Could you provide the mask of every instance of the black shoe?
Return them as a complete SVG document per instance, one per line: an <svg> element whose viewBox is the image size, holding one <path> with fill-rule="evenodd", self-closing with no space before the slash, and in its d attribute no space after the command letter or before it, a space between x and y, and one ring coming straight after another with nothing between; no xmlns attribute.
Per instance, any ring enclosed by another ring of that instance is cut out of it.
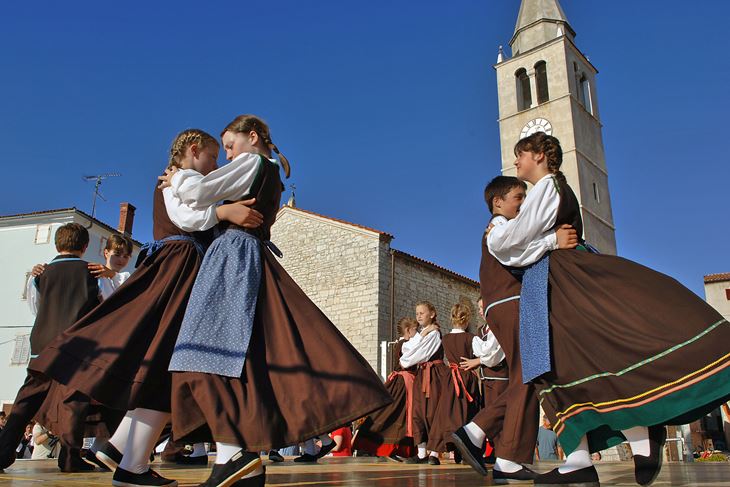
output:
<svg viewBox="0 0 730 487"><path fill-rule="evenodd" d="M95 466L84 461L81 457L80 449L62 446L59 452L57 462L59 468L62 472L67 473L90 472L95 470Z"/></svg>
<svg viewBox="0 0 730 487"><path fill-rule="evenodd" d="M89 449L84 453L84 458L87 462L95 465L103 471L111 471L111 468L109 467L103 462L97 458L94 452Z"/></svg>
<svg viewBox="0 0 730 487"><path fill-rule="evenodd" d="M472 443L463 427L461 427L452 434L451 439L461 455L464 462L468 464L478 473L486 477L488 473L484 460L483 450Z"/></svg>
<svg viewBox="0 0 730 487"><path fill-rule="evenodd" d="M284 457L276 450L270 450L268 454L268 457L270 461L278 463L283 462L285 461Z"/></svg>
<svg viewBox="0 0 730 487"><path fill-rule="evenodd" d="M264 465L263 469L263 473L259 475L253 477L242 479L233 483L231 487L265 487L266 469Z"/></svg>
<svg viewBox="0 0 730 487"><path fill-rule="evenodd" d="M308 453L305 453L300 456L295 458L294 458L293 462L298 463L316 463L318 459L317 455L313 455Z"/></svg>
<svg viewBox="0 0 730 487"><path fill-rule="evenodd" d="M141 474L137 474L130 472L118 467L113 474L112 485L116 487L144 487L148 486L167 487L175 487L179 484L176 480L168 479L163 477L153 470L149 469L145 472Z"/></svg>
<svg viewBox="0 0 730 487"><path fill-rule="evenodd" d="M0 471L4 470L4 469L9 467L15 462L16 458L15 449L13 448L9 448L7 449L3 449L3 451L0 451Z"/></svg>
<svg viewBox="0 0 730 487"><path fill-rule="evenodd" d="M406 464L428 464L429 462L429 457L426 457L420 458L417 456L413 456L415 457L410 457L405 459L404 462Z"/></svg>
<svg viewBox="0 0 730 487"><path fill-rule="evenodd" d="M386 457L385 458L390 461L398 463L402 463L405 459L402 457L401 457L394 453L392 453Z"/></svg>
<svg viewBox="0 0 730 487"><path fill-rule="evenodd" d="M495 484L505 484L513 482L528 481L534 480L538 475L537 473L524 466L516 472L511 473L503 472L493 469L492 472L493 479Z"/></svg>
<svg viewBox="0 0 730 487"><path fill-rule="evenodd" d="M97 447L96 442L94 446L95 450L94 453L97 459L105 465L112 471L116 470L122 459L122 453L108 441L103 441Z"/></svg>
<svg viewBox="0 0 730 487"><path fill-rule="evenodd" d="M585 487L600 487L597 471L594 466L588 467L564 474L560 473L558 467L546 473L538 475L534 478L534 485L537 487L547 485L565 485Z"/></svg>
<svg viewBox="0 0 730 487"><path fill-rule="evenodd" d="M648 427L650 447L650 456L636 455L633 456L635 467L635 479L638 484L643 486L647 486L654 482L661 469L663 460L663 450L666 439L666 428L662 425Z"/></svg>
<svg viewBox="0 0 730 487"><path fill-rule="evenodd" d="M441 464L439 459L435 456L429 455L428 458L428 464L433 466L437 466Z"/></svg>
<svg viewBox="0 0 730 487"><path fill-rule="evenodd" d="M316 458L319 459L323 457L333 449L336 445L337 444L333 441L327 445L323 445L320 449L318 453L316 454Z"/></svg>
<svg viewBox="0 0 730 487"><path fill-rule="evenodd" d="M198 487L228 487L234 484L245 476L257 469L262 463L258 453L248 452L242 450L237 453L225 464L215 464L208 479L203 483Z"/></svg>
<svg viewBox="0 0 730 487"><path fill-rule="evenodd" d="M453 453L454 462L459 465L462 461L462 456L458 450L455 450Z"/></svg>
<svg viewBox="0 0 730 487"><path fill-rule="evenodd" d="M207 466L208 462L208 455L190 456L186 456L182 455L181 457L177 459L175 463L179 465L196 466Z"/></svg>

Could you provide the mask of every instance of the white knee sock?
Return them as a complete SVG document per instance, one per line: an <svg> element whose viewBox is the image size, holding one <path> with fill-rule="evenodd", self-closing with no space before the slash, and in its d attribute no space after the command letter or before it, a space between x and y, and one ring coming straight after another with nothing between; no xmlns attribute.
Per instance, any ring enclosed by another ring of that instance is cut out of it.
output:
<svg viewBox="0 0 730 487"><path fill-rule="evenodd" d="M205 447L205 443L195 443L193 447L193 451L190 456L191 457L197 457L206 456L207 452Z"/></svg>
<svg viewBox="0 0 730 487"><path fill-rule="evenodd" d="M559 467L559 472L563 474L568 473L588 467L592 466L592 462L588 447L587 437L584 436L575 450L567 456L566 460L563 466Z"/></svg>
<svg viewBox="0 0 730 487"><path fill-rule="evenodd" d="M509 460L497 457L494 466L494 470L499 471L505 473L513 473L519 471L524 467L521 464L513 462Z"/></svg>
<svg viewBox="0 0 730 487"><path fill-rule="evenodd" d="M323 446L328 445L333 442L333 441L329 435L325 434L323 435L321 435L318 437L322 443Z"/></svg>
<svg viewBox="0 0 730 487"><path fill-rule="evenodd" d="M149 468L149 457L164 427L169 420L170 413L141 408L138 408L128 413L131 419L127 441L123 453L123 458L118 467L133 473L145 473Z"/></svg>
<svg viewBox="0 0 730 487"><path fill-rule="evenodd" d="M622 433L630 444L633 455L650 456L650 448L648 428L644 426L637 426L626 430L622 430Z"/></svg>
<svg viewBox="0 0 730 487"><path fill-rule="evenodd" d="M132 423L132 411L128 411L120 423L118 427L112 436L109 441L118 451L123 453L126 447L127 441L129 435L129 431Z"/></svg>
<svg viewBox="0 0 730 487"><path fill-rule="evenodd" d="M235 454L242 450L242 447L239 445L226 443L216 442L216 448L217 452L215 464L224 464L228 462Z"/></svg>
<svg viewBox="0 0 730 487"><path fill-rule="evenodd" d="M417 445L418 451L418 458L425 458L426 456L426 443L424 442Z"/></svg>
<svg viewBox="0 0 730 487"><path fill-rule="evenodd" d="M485 442L486 438L486 434L475 422L471 422L464 426L464 428L468 437L472 443L476 446L481 448L481 445Z"/></svg>
<svg viewBox="0 0 730 487"><path fill-rule="evenodd" d="M438 458L439 457L439 453L435 451L431 451L430 454L430 456Z"/></svg>

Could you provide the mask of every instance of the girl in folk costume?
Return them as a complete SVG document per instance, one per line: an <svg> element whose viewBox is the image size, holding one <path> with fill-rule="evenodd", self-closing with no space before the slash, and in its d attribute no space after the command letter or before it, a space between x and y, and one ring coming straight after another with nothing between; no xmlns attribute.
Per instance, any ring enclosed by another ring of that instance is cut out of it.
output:
<svg viewBox="0 0 730 487"><path fill-rule="evenodd" d="M163 478L148 467L149 454L170 416L171 375L167 370L187 302L206 247L213 237L211 231L192 233L173 224L171 216L188 226L203 230L214 226L220 218L230 219L241 225L258 225L261 217L248 208L237 204L202 210L193 210L173 199L169 191L156 188L153 197L153 234L156 241L143 247L137 262L137 269L113 294L49 345L43 360L34 365L35 369L109 407L128 412L108 443L95 446L97 458L115 471L112 484L125 486L176 485L176 481ZM214 169L219 148L217 141L207 133L191 128L178 135L172 145L169 166L192 169L205 173Z"/></svg>
<svg viewBox="0 0 730 487"><path fill-rule="evenodd" d="M236 485L264 485L265 476L258 451L295 444L333 430L390 403L392 399L368 363L294 282L274 256L275 247L269 242L271 226L275 220L283 187L279 174L280 166L270 158L272 151L278 153L266 124L254 115L242 115L233 120L221 134L229 164L205 176L190 170L170 171L167 178L174 196L182 203L201 210L213 207L220 200L238 200L255 197L254 207L263 214L263 224L255 231L228 224L207 252L192 293L170 365L173 372L172 417L174 438L204 439L211 435L217 443L217 461L205 486L229 485L241 479ZM288 176L289 162L280 154L280 161Z"/></svg>
<svg viewBox="0 0 730 487"><path fill-rule="evenodd" d="M416 365L406 368L402 366L400 360L403 353L403 346L418 333L418 322L410 318L401 318L397 326L400 337L394 346L392 351L393 363L392 372L385 383L385 387L393 398L393 403L375 412L366 418L357 430L353 443L353 449L366 452L376 456L385 456L398 461L398 457L410 457L414 455L413 430L413 386L417 369Z"/></svg>
<svg viewBox="0 0 730 487"><path fill-rule="evenodd" d="M439 465L438 452L433 450L427 458L427 445L432 433L438 438L438 432L433 430L434 421L438 407L439 395L443 383L448 377L449 369L443 362L444 353L441 344L441 337L440 326L436 321L437 314L435 307L429 302L423 301L416 304L416 320L423 329L404 344L400 361L402 367L408 368L418 364L418 370L414 384L413 414L414 432L414 440L417 446L417 456L408 458L405 463L427 463L433 465Z"/></svg>
<svg viewBox="0 0 730 487"><path fill-rule="evenodd" d="M666 424L684 424L695 420L730 399L730 324L710 306L673 279L623 258L577 250L535 252L531 245L560 224L570 224L582 235L580 209L576 198L559 169L563 155L557 139L539 132L518 142L515 148L517 177L534 184L516 218L493 228L488 237L490 252L505 265L527 266L522 284L520 317L523 380L534 382L543 408L568 455L564 465L535 479L536 484L561 484L599 481L589 454L628 440L634 454L636 482L643 486L651 483L660 471Z"/></svg>
<svg viewBox="0 0 730 487"><path fill-rule="evenodd" d="M449 364L450 373L442 383L438 403L438 408L433 425L432 432L429 436L428 448L435 451L443 452L454 449L451 435L460 427L469 421L480 408L479 380L475 374L461 369L459 365L461 358L471 355L474 341L480 339L473 334L467 331L471 317L471 310L464 304L455 304L451 310L452 331L441 339L445 357ZM457 451L455 457L460 462L460 456Z"/></svg>

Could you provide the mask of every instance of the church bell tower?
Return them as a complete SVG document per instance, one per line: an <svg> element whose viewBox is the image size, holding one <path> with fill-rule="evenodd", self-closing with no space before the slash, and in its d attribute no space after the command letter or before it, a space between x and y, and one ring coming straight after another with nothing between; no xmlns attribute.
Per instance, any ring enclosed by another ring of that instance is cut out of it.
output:
<svg viewBox="0 0 730 487"><path fill-rule="evenodd" d="M604 253L616 254L615 229L613 222L596 87L596 69L575 44L575 33L557 0L522 0L513 37L509 43L512 53L511 58L504 54L501 45L495 67L498 82L499 118L503 175L515 175L513 147L518 140L537 131L543 131L558 138L563 149L562 170L580 202L584 226L584 239Z"/></svg>

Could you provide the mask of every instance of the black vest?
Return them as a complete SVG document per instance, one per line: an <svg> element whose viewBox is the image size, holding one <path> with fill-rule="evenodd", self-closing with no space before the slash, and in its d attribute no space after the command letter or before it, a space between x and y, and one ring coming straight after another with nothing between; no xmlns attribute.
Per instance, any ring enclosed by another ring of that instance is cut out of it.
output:
<svg viewBox="0 0 730 487"><path fill-rule="evenodd" d="M100 303L98 283L97 279L91 275L88 269L87 262L72 255L59 255L48 264L43 274L34 280L39 294L39 302L38 311L30 337L31 355L38 355L51 341Z"/></svg>

